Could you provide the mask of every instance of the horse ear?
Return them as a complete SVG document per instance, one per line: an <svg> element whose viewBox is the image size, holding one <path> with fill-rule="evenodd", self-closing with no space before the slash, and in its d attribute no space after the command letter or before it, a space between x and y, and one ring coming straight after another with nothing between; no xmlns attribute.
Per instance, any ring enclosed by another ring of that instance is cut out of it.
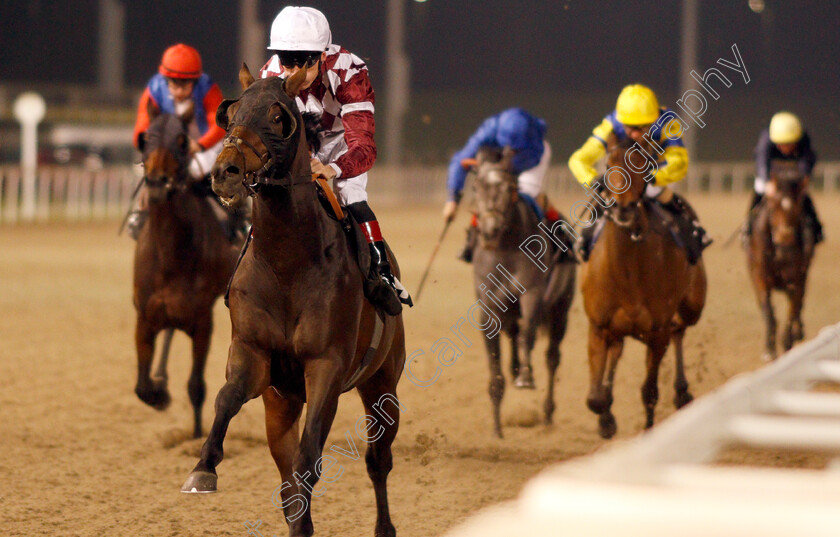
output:
<svg viewBox="0 0 840 537"><path fill-rule="evenodd" d="M137 140L137 144L138 150L142 153L144 153L147 141L147 132L141 132L138 136Z"/></svg>
<svg viewBox="0 0 840 537"><path fill-rule="evenodd" d="M243 91L247 89L255 80L250 71L246 63L244 61L240 70L238 77L243 90Z"/></svg>
<svg viewBox="0 0 840 537"><path fill-rule="evenodd" d="M195 113L195 103L191 100L188 105L187 109L178 117L182 121L184 125L188 125L194 119Z"/></svg>
<svg viewBox="0 0 840 537"><path fill-rule="evenodd" d="M306 78L306 69L300 69L294 75L284 80L284 91L289 97L294 98L298 95Z"/></svg>
<svg viewBox="0 0 840 537"><path fill-rule="evenodd" d="M153 100L149 98L146 104L146 111L150 121L156 118L160 113L159 109Z"/></svg>
<svg viewBox="0 0 840 537"><path fill-rule="evenodd" d="M222 101L219 105L216 112L216 124L224 130L228 131L229 122L230 118L229 111L230 106L239 101L237 100L228 99Z"/></svg>

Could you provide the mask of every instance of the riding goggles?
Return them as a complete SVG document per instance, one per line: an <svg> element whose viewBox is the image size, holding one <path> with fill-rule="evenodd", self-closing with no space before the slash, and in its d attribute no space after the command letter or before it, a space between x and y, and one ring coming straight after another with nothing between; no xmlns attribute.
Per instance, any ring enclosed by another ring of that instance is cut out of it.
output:
<svg viewBox="0 0 840 537"><path fill-rule="evenodd" d="M308 68L315 65L321 56L321 52L314 51L276 51L281 65L285 67L295 67L299 68L303 67Z"/></svg>

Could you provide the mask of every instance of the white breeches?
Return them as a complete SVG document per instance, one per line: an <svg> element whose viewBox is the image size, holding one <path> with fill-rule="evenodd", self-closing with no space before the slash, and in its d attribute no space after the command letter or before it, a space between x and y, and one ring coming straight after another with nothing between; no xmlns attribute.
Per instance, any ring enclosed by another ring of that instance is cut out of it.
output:
<svg viewBox="0 0 840 537"><path fill-rule="evenodd" d="M191 177L195 179L200 179L210 174L211 171L217 157L220 153L224 144L220 140L217 144L206 150L200 153L195 154L189 164L188 169Z"/></svg>
<svg viewBox="0 0 840 537"><path fill-rule="evenodd" d="M551 149L548 142L544 140L544 152L538 164L534 167L520 173L518 179L518 190L536 199L539 194L543 191L545 176L549 166L551 157Z"/></svg>
<svg viewBox="0 0 840 537"><path fill-rule="evenodd" d="M333 181L333 187L340 204L344 206L354 203L366 201L368 198L366 188L368 177L368 173L349 178L338 178Z"/></svg>

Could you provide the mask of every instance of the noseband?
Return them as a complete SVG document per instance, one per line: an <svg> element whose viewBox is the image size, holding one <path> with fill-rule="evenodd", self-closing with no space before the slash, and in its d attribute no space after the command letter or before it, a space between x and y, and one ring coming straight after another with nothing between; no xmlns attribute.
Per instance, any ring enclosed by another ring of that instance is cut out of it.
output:
<svg viewBox="0 0 840 537"><path fill-rule="evenodd" d="M617 227L628 232L632 241L635 242L641 242L645 237L647 233L648 229L642 230L640 234L634 225L636 222L636 219L622 220L618 218L617 211L613 209L618 205L615 205L605 210L605 214L609 220L613 222ZM643 210L644 200L641 198L632 204L637 214Z"/></svg>
<svg viewBox="0 0 840 537"><path fill-rule="evenodd" d="M263 183L274 163L268 148L262 155L259 151L252 143L234 134L230 134L223 140L223 148L232 148L236 150L242 159L243 183L249 190L253 192L259 183ZM245 145L259 160L262 166L258 169L250 172L246 171L247 165L247 160L241 145Z"/></svg>

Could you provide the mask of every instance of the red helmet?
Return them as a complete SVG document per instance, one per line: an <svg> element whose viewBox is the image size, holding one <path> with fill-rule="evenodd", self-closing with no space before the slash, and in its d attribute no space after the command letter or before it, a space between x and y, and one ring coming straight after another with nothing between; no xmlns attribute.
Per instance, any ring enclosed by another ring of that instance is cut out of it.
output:
<svg viewBox="0 0 840 537"><path fill-rule="evenodd" d="M185 79L191 79L198 78L202 73L202 61L200 55L196 49L187 45L180 43L170 47L164 52L159 69L159 73L168 78Z"/></svg>

